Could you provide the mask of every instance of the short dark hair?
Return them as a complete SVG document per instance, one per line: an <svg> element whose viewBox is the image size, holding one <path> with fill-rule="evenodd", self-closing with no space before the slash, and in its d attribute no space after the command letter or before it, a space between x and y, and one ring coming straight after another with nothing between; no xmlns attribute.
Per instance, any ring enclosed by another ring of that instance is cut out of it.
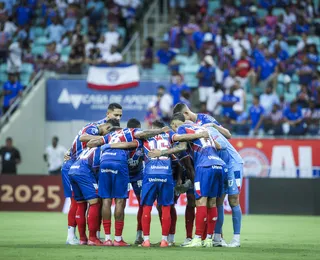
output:
<svg viewBox="0 0 320 260"><path fill-rule="evenodd" d="M135 118L132 118L128 120L127 124L127 128L141 128L141 124L140 121Z"/></svg>
<svg viewBox="0 0 320 260"><path fill-rule="evenodd" d="M183 103L178 103L174 106L173 113L173 114L180 113L184 110L183 109L187 108L187 105Z"/></svg>
<svg viewBox="0 0 320 260"><path fill-rule="evenodd" d="M184 122L185 122L185 118L183 114L180 112L176 113L175 113L172 118L171 121L178 120Z"/></svg>
<svg viewBox="0 0 320 260"><path fill-rule="evenodd" d="M159 120L155 120L154 122L153 120L152 126L159 128L161 128L165 126L165 123L163 121Z"/></svg>
<svg viewBox="0 0 320 260"><path fill-rule="evenodd" d="M53 139L57 139L56 140L58 143L59 139L57 136L53 136Z"/></svg>
<svg viewBox="0 0 320 260"><path fill-rule="evenodd" d="M115 127L120 127L120 123L119 120L115 119L117 118L113 118L108 120L107 121L106 123L111 125Z"/></svg>
<svg viewBox="0 0 320 260"><path fill-rule="evenodd" d="M151 49L154 45L154 39L151 37L149 37L145 40L148 42L150 48L151 46Z"/></svg>
<svg viewBox="0 0 320 260"><path fill-rule="evenodd" d="M254 99L258 99L256 100L260 101L260 96L258 95L254 95Z"/></svg>
<svg viewBox="0 0 320 260"><path fill-rule="evenodd" d="M6 140L6 142L11 141L12 143L12 138L11 137L7 137Z"/></svg>
<svg viewBox="0 0 320 260"><path fill-rule="evenodd" d="M161 89L166 90L166 87L162 85L161 85L157 87L157 89Z"/></svg>
<svg viewBox="0 0 320 260"><path fill-rule="evenodd" d="M116 109L122 109L122 106L120 104L116 103L111 103L110 105L109 103L108 110L114 111L112 110Z"/></svg>

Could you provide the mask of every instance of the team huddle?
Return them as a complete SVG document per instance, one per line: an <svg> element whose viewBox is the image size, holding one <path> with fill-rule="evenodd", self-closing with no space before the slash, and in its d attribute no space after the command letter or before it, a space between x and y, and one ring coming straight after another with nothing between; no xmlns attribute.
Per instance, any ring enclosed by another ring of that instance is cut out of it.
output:
<svg viewBox="0 0 320 260"><path fill-rule="evenodd" d="M185 104L179 103L174 107L170 127L158 120L153 122L152 129L142 130L140 122L133 118L128 121L126 128L120 128L120 120L122 116L122 106L116 103L109 104L106 118L83 127L75 138L62 167L62 175L65 197L71 197L71 204L68 216L68 231L67 244L74 245L115 246L130 246L122 238L126 202L131 185L139 203L137 215L137 234L135 243L144 247L151 247L149 239L152 207L156 201L162 229L162 239L159 247L174 246L177 217L175 205L180 194L187 193L187 204L185 212L186 239L181 247L240 247L241 211L239 203L239 195L242 181L243 161L241 157L227 139L231 137L230 132L219 124L215 119L205 114L195 114ZM226 194L231 205L234 236L230 243L226 243L222 236L222 228L224 220L224 212L223 203ZM113 200L115 204L114 215L114 240L111 239L111 224L112 213L111 208ZM100 230L101 222L105 233L105 241L100 241ZM75 236L77 226L80 238ZM89 238L85 232L88 224ZM196 232L193 236L193 226Z"/></svg>

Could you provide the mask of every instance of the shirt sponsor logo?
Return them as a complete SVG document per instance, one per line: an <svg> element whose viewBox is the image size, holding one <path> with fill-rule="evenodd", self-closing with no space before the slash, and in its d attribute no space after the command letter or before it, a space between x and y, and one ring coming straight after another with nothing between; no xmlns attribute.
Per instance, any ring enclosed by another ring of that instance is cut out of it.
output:
<svg viewBox="0 0 320 260"><path fill-rule="evenodd" d="M151 166L151 169L162 169L160 170L164 169L162 170L168 170L169 168L169 166Z"/></svg>
<svg viewBox="0 0 320 260"><path fill-rule="evenodd" d="M101 155L104 156L102 155L107 155L116 156L117 153L105 152Z"/></svg>
<svg viewBox="0 0 320 260"><path fill-rule="evenodd" d="M222 169L222 166L219 166L216 165L212 166L212 169Z"/></svg>
<svg viewBox="0 0 320 260"><path fill-rule="evenodd" d="M118 172L118 170L105 169L101 169L101 173L108 173L117 174Z"/></svg>
<svg viewBox="0 0 320 260"><path fill-rule="evenodd" d="M71 169L79 169L81 167L79 166L71 166Z"/></svg>
<svg viewBox="0 0 320 260"><path fill-rule="evenodd" d="M208 156L208 159L213 160L220 160L220 158L215 156Z"/></svg>
<svg viewBox="0 0 320 260"><path fill-rule="evenodd" d="M148 181L151 182L161 182L166 183L167 181L167 179L152 178L148 178Z"/></svg>

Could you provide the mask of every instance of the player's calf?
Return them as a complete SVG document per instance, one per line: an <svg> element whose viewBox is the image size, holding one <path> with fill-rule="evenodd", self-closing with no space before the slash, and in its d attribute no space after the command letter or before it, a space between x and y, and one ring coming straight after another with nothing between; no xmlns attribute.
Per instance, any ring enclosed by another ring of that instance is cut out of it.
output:
<svg viewBox="0 0 320 260"><path fill-rule="evenodd" d="M90 204L88 212L88 220L89 238L88 245L102 246L102 243L98 237L97 236L97 232L99 228L100 222L100 208L101 210L100 202L98 198L96 198L94 199L88 200L89 204Z"/></svg>
<svg viewBox="0 0 320 260"><path fill-rule="evenodd" d="M123 229L124 225L124 210L126 203L126 199L115 199L115 204L116 202L115 209L115 214L114 212L115 220L115 239L113 245L116 246L128 246L130 245L123 241L122 236Z"/></svg>

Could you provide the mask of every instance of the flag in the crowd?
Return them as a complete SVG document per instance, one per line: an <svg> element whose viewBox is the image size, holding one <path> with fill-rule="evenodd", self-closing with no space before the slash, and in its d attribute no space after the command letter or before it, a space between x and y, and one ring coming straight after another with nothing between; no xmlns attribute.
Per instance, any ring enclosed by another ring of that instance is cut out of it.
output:
<svg viewBox="0 0 320 260"><path fill-rule="evenodd" d="M90 66L88 72L87 81L88 87L92 89L103 90L116 90L134 87L138 85L140 80L139 70L137 65L131 64L121 64L116 66L110 67L112 66Z"/></svg>

